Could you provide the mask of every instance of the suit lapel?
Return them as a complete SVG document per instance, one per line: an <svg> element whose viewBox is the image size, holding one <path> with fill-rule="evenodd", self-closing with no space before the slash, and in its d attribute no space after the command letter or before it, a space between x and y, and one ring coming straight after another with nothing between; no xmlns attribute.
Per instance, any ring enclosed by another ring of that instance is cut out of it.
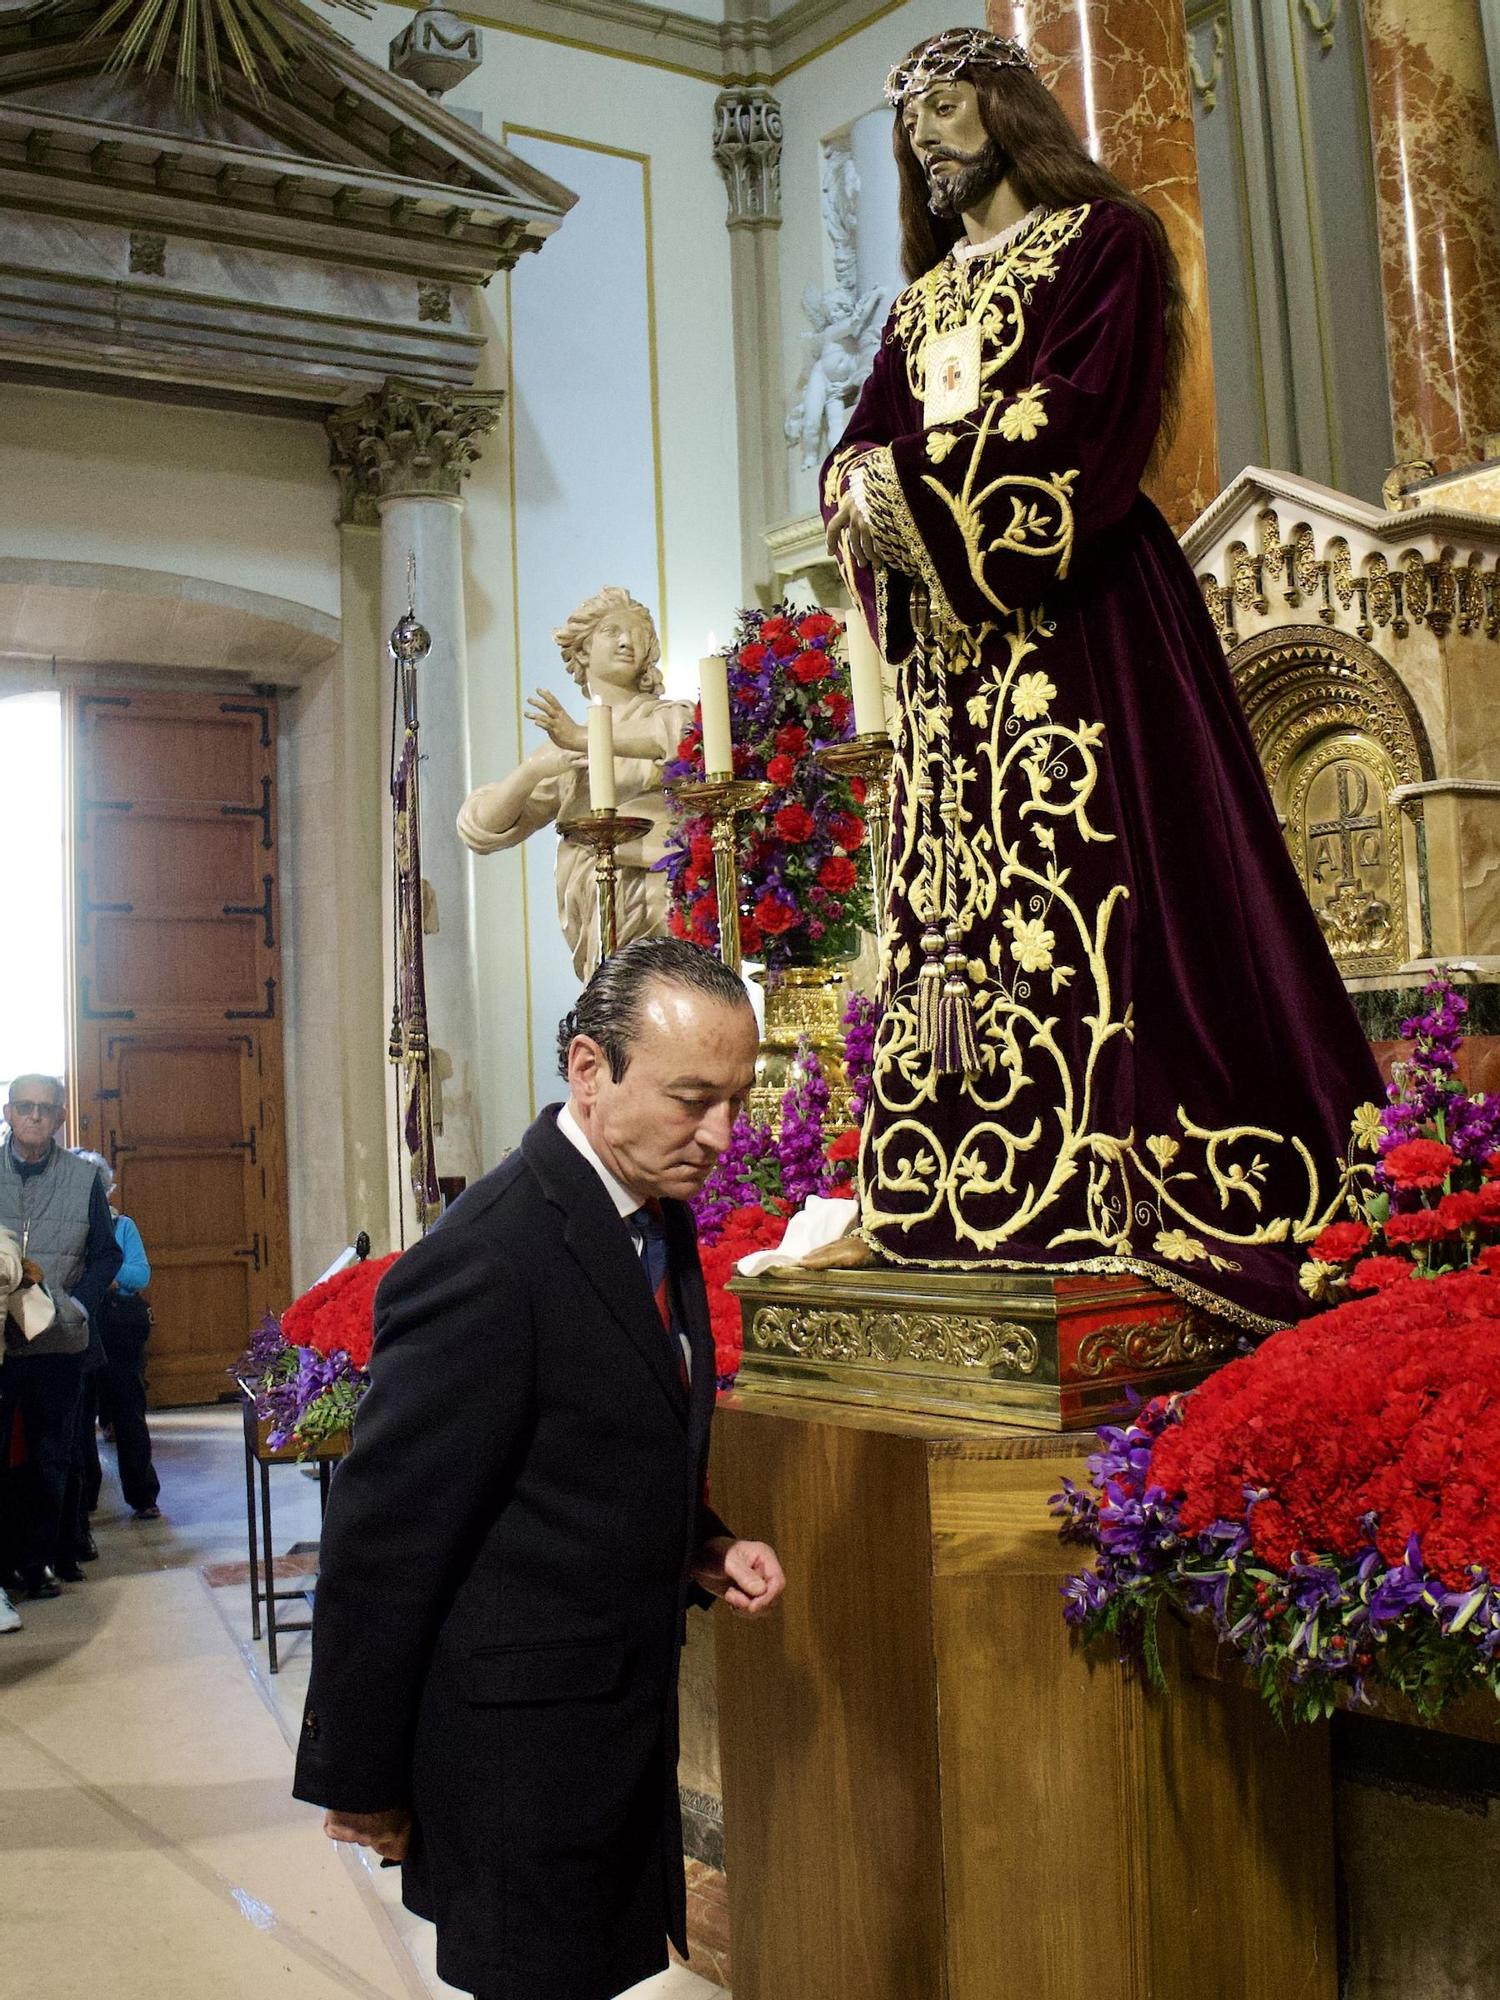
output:
<svg viewBox="0 0 1500 2000"><path fill-rule="evenodd" d="M680 1422L689 1421L689 1401L674 1360L672 1338L662 1324L628 1226L615 1209L596 1171L556 1128L556 1107L547 1107L524 1136L521 1146L549 1201L562 1212L565 1246L581 1269L606 1312L624 1330L662 1388ZM694 1347L694 1371L697 1375L697 1351Z"/></svg>

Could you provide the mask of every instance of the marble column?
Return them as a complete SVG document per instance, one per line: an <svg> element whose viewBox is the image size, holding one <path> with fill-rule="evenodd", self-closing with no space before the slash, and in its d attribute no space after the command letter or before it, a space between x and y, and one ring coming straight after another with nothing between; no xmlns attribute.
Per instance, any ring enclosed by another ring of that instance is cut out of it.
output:
<svg viewBox="0 0 1500 2000"><path fill-rule="evenodd" d="M782 126L779 102L763 85L745 85L721 92L715 102L713 150L728 192L733 322L735 352L743 588L747 603L769 593L771 562L765 539L766 530L784 520L789 504L783 385L779 266L776 237L781 225L780 188Z"/></svg>
<svg viewBox="0 0 1500 2000"><path fill-rule="evenodd" d="M988 17L992 30L1017 37L1029 48L1043 81L1053 90L1092 154L1161 216L1177 256L1186 291L1189 338L1175 439L1146 482L1173 529L1182 533L1220 490L1205 251L1193 119L1189 54L1183 0L989 0Z"/></svg>
<svg viewBox="0 0 1500 2000"><path fill-rule="evenodd" d="M1482 459L1487 435L1500 430L1500 174L1479 0L1363 0L1389 377L1398 472L1428 465L1438 474Z"/></svg>
<svg viewBox="0 0 1500 2000"><path fill-rule="evenodd" d="M383 641L407 607L409 561L415 561L415 610L433 639L419 685L424 932L429 1034L433 1054L435 1145L439 1176L473 1180L485 1169L475 1065L479 986L466 853L453 830L457 812L470 787L466 716L466 635L463 582L462 483L500 413L500 394L450 390L391 377L381 390L328 418L333 468L340 482L345 520L378 524L380 536L379 608L382 756L378 777L389 823L387 758L393 669ZM411 1234L408 1179L404 1161L398 1187ZM387 943L387 1020L393 971ZM381 925L390 934L389 885Z"/></svg>

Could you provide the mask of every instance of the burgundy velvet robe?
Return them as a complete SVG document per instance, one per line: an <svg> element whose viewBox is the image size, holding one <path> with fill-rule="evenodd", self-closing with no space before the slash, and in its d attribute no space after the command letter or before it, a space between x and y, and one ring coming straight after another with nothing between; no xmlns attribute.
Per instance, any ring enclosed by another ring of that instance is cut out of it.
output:
<svg viewBox="0 0 1500 2000"><path fill-rule="evenodd" d="M1214 628L1175 536L1138 488L1159 426L1163 349L1160 284L1148 231L1131 211L1108 202L1036 215L995 254L942 263L898 297L848 432L824 469L825 516L858 479L876 538L877 565L856 575L900 690L885 1004L861 1159L865 1234L883 1257L911 1264L1135 1273L1254 1327L1281 1324L1307 1307L1296 1280L1303 1242L1334 1205L1354 1107L1379 1093L1374 1064L1286 848ZM924 428L925 341L978 320L982 392L971 414Z"/></svg>

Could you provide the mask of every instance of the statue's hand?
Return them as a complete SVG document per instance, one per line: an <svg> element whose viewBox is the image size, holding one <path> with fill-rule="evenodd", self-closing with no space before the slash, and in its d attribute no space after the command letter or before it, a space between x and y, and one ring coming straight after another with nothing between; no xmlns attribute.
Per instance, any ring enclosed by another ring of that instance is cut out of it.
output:
<svg viewBox="0 0 1500 2000"><path fill-rule="evenodd" d="M533 752L528 762L538 778L564 777L587 766L586 752L563 749L549 742Z"/></svg>
<svg viewBox="0 0 1500 2000"><path fill-rule="evenodd" d="M586 727L572 720L560 701L548 691L538 689L525 706L526 717L546 734L558 749L575 752L586 752L588 741Z"/></svg>
<svg viewBox="0 0 1500 2000"><path fill-rule="evenodd" d="M826 539L827 550L837 560L841 560L841 544L847 542L850 555L855 562L873 566L875 559L874 541L868 518L856 491L851 489L828 525Z"/></svg>

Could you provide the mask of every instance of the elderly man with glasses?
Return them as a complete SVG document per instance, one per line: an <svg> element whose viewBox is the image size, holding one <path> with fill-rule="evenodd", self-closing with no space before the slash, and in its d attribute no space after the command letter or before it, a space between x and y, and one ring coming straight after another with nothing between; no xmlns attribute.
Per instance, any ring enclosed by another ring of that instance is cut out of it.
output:
<svg viewBox="0 0 1500 2000"><path fill-rule="evenodd" d="M85 1362L90 1344L90 1320L122 1262L106 1195L96 1167L55 1142L65 1114L65 1092L59 1078L27 1073L12 1080L5 1112L10 1134L0 1153L0 1227L13 1232L24 1256L39 1265L56 1308L54 1323L30 1340L7 1321L4 1363L0 1368L0 1466L8 1464L14 1413L21 1411L28 1461L23 1478L10 1482L21 1498L13 1533L25 1592L32 1599L57 1597L63 1580L82 1580L73 1551L61 1549L63 1518Z"/></svg>

